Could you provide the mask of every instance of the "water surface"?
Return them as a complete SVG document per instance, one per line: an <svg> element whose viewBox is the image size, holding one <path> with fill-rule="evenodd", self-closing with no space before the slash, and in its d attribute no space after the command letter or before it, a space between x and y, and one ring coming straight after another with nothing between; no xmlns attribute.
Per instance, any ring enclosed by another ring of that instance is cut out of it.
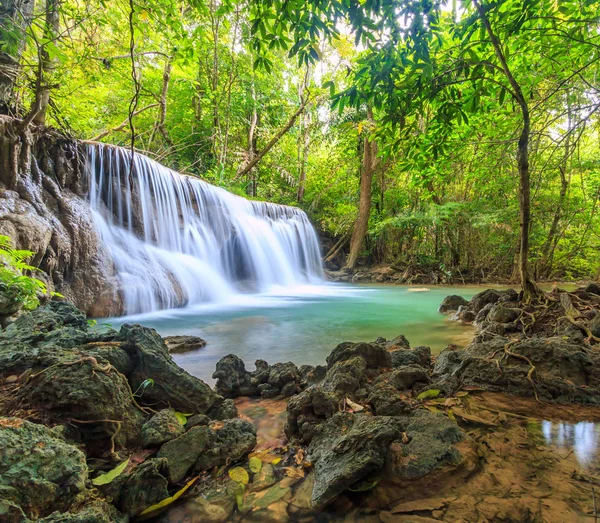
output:
<svg viewBox="0 0 600 523"><path fill-rule="evenodd" d="M123 318L115 318L105 321L116 328L123 323L137 323L154 328L163 336L185 334L200 336L208 342L206 347L195 352L174 356L176 362L190 373L211 383L216 361L233 352L245 361L249 369L253 369L255 359L266 359L269 363L292 361L297 364L324 364L326 356L341 341L372 341L380 336L390 339L403 333L413 346L427 345L437 354L450 342L462 347L468 343L473 329L448 320L436 311L443 298L450 294L459 294L468 299L483 288L475 286L440 286L418 287L379 285L356 286L344 284L325 284L287 289L274 289L270 293L255 295L237 295L225 304L209 304Z"/></svg>

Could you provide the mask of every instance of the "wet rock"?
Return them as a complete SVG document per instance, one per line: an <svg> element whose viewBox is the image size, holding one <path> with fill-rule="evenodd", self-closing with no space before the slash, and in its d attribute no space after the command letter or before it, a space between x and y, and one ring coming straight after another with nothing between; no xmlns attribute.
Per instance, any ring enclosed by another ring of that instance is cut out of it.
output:
<svg viewBox="0 0 600 523"><path fill-rule="evenodd" d="M468 308L468 305L460 306L454 317L451 319L458 321L469 324L475 322L476 314L472 310Z"/></svg>
<svg viewBox="0 0 600 523"><path fill-rule="evenodd" d="M167 472L168 468L166 459L162 458L149 459L134 468L122 485L118 502L121 511L130 516L135 516L147 508L169 497L168 487Z"/></svg>
<svg viewBox="0 0 600 523"><path fill-rule="evenodd" d="M422 477L429 473L439 466L448 463L457 463L460 459L460 452L452 445L463 440L463 434L460 428L446 416L438 414L433 414L423 410L415 410L408 417L403 418L404 424L403 429L409 442L393 447L394 456L390 457L388 471L392 477L412 479Z"/></svg>
<svg viewBox="0 0 600 523"><path fill-rule="evenodd" d="M492 307L487 317L487 321L505 324L511 323L517 320L522 314L522 310L520 309L506 306L500 303Z"/></svg>
<svg viewBox="0 0 600 523"><path fill-rule="evenodd" d="M206 426L195 426L177 438L167 442L160 448L157 458L166 458L167 462L168 478L171 483L179 483L191 469L200 455L208 446L210 441L211 433L210 429Z"/></svg>
<svg viewBox="0 0 600 523"><path fill-rule="evenodd" d="M390 385L399 391L406 390L410 390L414 388L422 388L431 382L427 370L418 365L408 365L406 366L399 367L377 379L376 382L383 382Z"/></svg>
<svg viewBox="0 0 600 523"><path fill-rule="evenodd" d="M291 362L285 363L276 363L271 366L269 371L268 382L271 386L277 389L281 389L286 385L290 383L298 383L303 380L297 366Z"/></svg>
<svg viewBox="0 0 600 523"><path fill-rule="evenodd" d="M216 379L215 389L218 393L227 398L234 398L240 396L248 396L256 393L256 389L251 383L251 374L246 370L244 362L237 356L231 354L220 359L216 366L216 370L213 374L213 379Z"/></svg>
<svg viewBox="0 0 600 523"><path fill-rule="evenodd" d="M438 312L443 313L447 313L454 312L458 310L460 306L466 306L468 303L468 301L462 297L458 295L450 295L445 297L439 307Z"/></svg>
<svg viewBox="0 0 600 523"><path fill-rule="evenodd" d="M167 458L169 482L176 483L181 481L193 467L195 471L204 471L214 467L239 460L251 452L256 445L256 432L254 426L250 423L240 419L234 419L220 422L213 426L194 426L181 436L164 444L158 454L158 458Z"/></svg>
<svg viewBox="0 0 600 523"><path fill-rule="evenodd" d="M281 396L285 398L291 396L300 392L300 388L298 384L295 382L290 382L288 383L282 387L281 392Z"/></svg>
<svg viewBox="0 0 600 523"><path fill-rule="evenodd" d="M589 328L593 336L600 338L600 314L597 314L596 316L589 321Z"/></svg>
<svg viewBox="0 0 600 523"><path fill-rule="evenodd" d="M267 383L263 383L265 384L261 384L257 387L261 397L266 398L273 398L278 396L279 394L279 389L276 388Z"/></svg>
<svg viewBox="0 0 600 523"><path fill-rule="evenodd" d="M48 515L54 511L67 511L84 490L87 479L86 457L79 449L56 436L55 432L45 427L16 418L0 417L0 494L0 507L11 505L10 513L17 514L20 508L28 517L35 518Z"/></svg>
<svg viewBox="0 0 600 523"><path fill-rule="evenodd" d="M291 398L288 404L288 415L286 427L286 434L290 437L298 436L303 442L309 442L314 434L316 426L336 413L347 395L352 395L355 391L359 390L366 379L367 366L365 360L360 356L356 356L348 360L337 361L329 368L324 379L320 382L308 388L299 394Z"/></svg>
<svg viewBox="0 0 600 523"><path fill-rule="evenodd" d="M191 428L198 425L205 426L209 425L211 420L208 416L201 414L195 415L188 418L187 423L184 428L188 430Z"/></svg>
<svg viewBox="0 0 600 523"><path fill-rule="evenodd" d="M238 415L237 407L232 399L226 399L221 401L220 401L212 407L208 413L209 417L216 420L224 420L236 418Z"/></svg>
<svg viewBox="0 0 600 523"><path fill-rule="evenodd" d="M381 338L385 347L388 351L394 351L403 348L410 349L410 345L408 339L402 334L387 342L384 338Z"/></svg>
<svg viewBox="0 0 600 523"><path fill-rule="evenodd" d="M129 519L126 515L119 513L114 506L101 500L95 500L87 504L83 508L76 511L62 513L56 512L47 517L37 520L41 523L127 523Z"/></svg>
<svg viewBox="0 0 600 523"><path fill-rule="evenodd" d="M474 324L477 325L481 325L486 320L489 313L493 307L495 305L492 303L487 303L479 312L475 313L475 317Z"/></svg>
<svg viewBox="0 0 600 523"><path fill-rule="evenodd" d="M542 400L561 402L572 402L600 404L600 355L581 344L559 338L531 338L512 342L508 339L495 337L487 341L473 343L463 350L444 350L437 358L432 377L435 387L450 393L462 386L480 387L487 390L525 396L537 395ZM524 357L528 359L535 366L534 371ZM513 356L504 351L508 346L508 352L521 356Z"/></svg>
<svg viewBox="0 0 600 523"><path fill-rule="evenodd" d="M305 366L303 372L294 364L290 362L284 363L276 363L271 366L264 360L257 360L255 364L256 370L252 372L248 372L243 361L235 355L229 355L218 361L216 372L212 375L217 381L215 389L226 397L232 398L242 396L260 396L264 398L273 398L281 395L287 397L296 393L306 386L307 380L317 380L319 375L315 374L315 367Z"/></svg>
<svg viewBox="0 0 600 523"><path fill-rule="evenodd" d="M367 398L367 402L371 405L375 414L379 416L397 416L408 412L411 408L410 406L401 395L397 389L384 383L380 383L372 388Z"/></svg>
<svg viewBox="0 0 600 523"><path fill-rule="evenodd" d="M202 471L210 469L214 467L237 461L243 458L253 450L256 445L256 430L253 424L241 419L237 418L235 419L227 420L210 432L210 446L199 456L195 465L195 471Z"/></svg>
<svg viewBox="0 0 600 523"><path fill-rule="evenodd" d="M358 356L363 359L366 364L367 368L391 367L391 358L389 352L380 345L372 343L359 343L345 342L338 345L330 354L326 360L329 369L337 362L348 360Z"/></svg>
<svg viewBox="0 0 600 523"><path fill-rule="evenodd" d="M309 447L308 459L315 464L315 483L312 491L311 500L313 506L322 506L358 481L382 469L386 459L390 443L402 436L402 426L395 417L371 416L359 414L338 413L320 425Z"/></svg>
<svg viewBox="0 0 600 523"><path fill-rule="evenodd" d="M305 384L311 385L320 381L324 378L327 368L321 365L314 366L310 365L303 365L299 367L299 371Z"/></svg>
<svg viewBox="0 0 600 523"><path fill-rule="evenodd" d="M19 404L43 413L44 418L59 423L69 423L76 427L89 452L96 456L111 448L113 437L117 446L125 446L138 443L140 431L145 417L134 402L130 387L125 377L106 361L87 356L75 357L68 361L55 364L31 375L19 389L15 398Z"/></svg>
<svg viewBox="0 0 600 523"><path fill-rule="evenodd" d="M584 289L584 292L595 294L599 296L600 296L600 285L599 283L591 282L593 283L589 283Z"/></svg>
<svg viewBox="0 0 600 523"><path fill-rule="evenodd" d="M200 337L188 335L182 335L178 336L168 336L163 338L170 353L184 353L197 350L206 346L206 341Z"/></svg>
<svg viewBox="0 0 600 523"><path fill-rule="evenodd" d="M144 389L144 400L161 404L166 404L182 412L205 413L217 402L221 399L207 384L178 367L172 359L164 342L155 330L137 325L123 325L116 338L122 342L122 347L129 355L135 363L130 379L132 390L136 390L146 379L150 378L154 379L154 386Z"/></svg>
<svg viewBox="0 0 600 523"><path fill-rule="evenodd" d="M393 368L409 365L418 365L425 368L429 368L431 364L431 348L424 346L419 346L412 349L401 349L390 352Z"/></svg>
<svg viewBox="0 0 600 523"><path fill-rule="evenodd" d="M487 305L496 303L500 301L505 302L518 300L518 294L512 289L508 289L503 291L499 291L494 289L487 289L475 295L469 302L469 307L476 315Z"/></svg>
<svg viewBox="0 0 600 523"><path fill-rule="evenodd" d="M141 429L142 443L143 447L148 447L160 445L181 435L185 431L184 427L179 421L173 409L165 409L160 411L144 424Z"/></svg>

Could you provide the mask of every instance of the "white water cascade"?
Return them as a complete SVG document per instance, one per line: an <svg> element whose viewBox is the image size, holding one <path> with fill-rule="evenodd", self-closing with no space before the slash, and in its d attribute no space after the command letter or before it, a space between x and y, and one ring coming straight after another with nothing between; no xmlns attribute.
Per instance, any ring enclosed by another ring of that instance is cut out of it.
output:
<svg viewBox="0 0 600 523"><path fill-rule="evenodd" d="M122 148L99 144L88 144L86 170L89 198L97 228L103 243L112 257L119 281L119 287L126 315L209 302L226 302L239 292L263 292L321 282L323 274L317 236L305 213L297 208L247 200L195 178L179 174L140 154L135 154L130 177L130 152Z"/></svg>

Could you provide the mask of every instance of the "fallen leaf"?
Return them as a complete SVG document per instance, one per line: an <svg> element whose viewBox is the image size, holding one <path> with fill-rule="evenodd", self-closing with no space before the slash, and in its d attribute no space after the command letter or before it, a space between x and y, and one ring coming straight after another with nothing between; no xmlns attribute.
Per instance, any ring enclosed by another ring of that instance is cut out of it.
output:
<svg viewBox="0 0 600 523"><path fill-rule="evenodd" d="M462 409L454 408L453 410L453 414L463 419L463 420L484 425L489 426L497 426L498 424L494 422L475 415L466 413Z"/></svg>
<svg viewBox="0 0 600 523"><path fill-rule="evenodd" d="M284 469L288 477L297 478L304 478L305 474L303 469L301 468L289 467L285 467Z"/></svg>
<svg viewBox="0 0 600 523"><path fill-rule="evenodd" d="M345 399L347 405L350 407L353 412L358 412L363 411L365 407L354 402L348 398Z"/></svg>
<svg viewBox="0 0 600 523"><path fill-rule="evenodd" d="M249 460L249 467L252 473L259 473L262 467L262 461L257 457L251 457Z"/></svg>
<svg viewBox="0 0 600 523"><path fill-rule="evenodd" d="M238 483L245 485L249 484L249 477L248 473L244 468L240 467L235 467L229 471L229 475L232 480Z"/></svg>
<svg viewBox="0 0 600 523"><path fill-rule="evenodd" d="M182 426L185 426L187 423L187 419L186 415L178 411L175 411L175 415L177 419Z"/></svg>
<svg viewBox="0 0 600 523"><path fill-rule="evenodd" d="M199 478L199 476L196 476L186 483L186 485L172 496L166 498L142 511L139 515L143 517L142 519L146 519L154 516L158 512L162 510L165 507L171 504L181 497Z"/></svg>
<svg viewBox="0 0 600 523"><path fill-rule="evenodd" d="M420 393L417 397L418 400L428 399L432 399L435 398L440 395L441 391L436 389L430 389Z"/></svg>
<svg viewBox="0 0 600 523"><path fill-rule="evenodd" d="M93 485L98 486L106 485L110 483L123 472L129 463L130 459L128 459L121 463L116 467L110 471L106 473L102 474L95 478L91 481Z"/></svg>

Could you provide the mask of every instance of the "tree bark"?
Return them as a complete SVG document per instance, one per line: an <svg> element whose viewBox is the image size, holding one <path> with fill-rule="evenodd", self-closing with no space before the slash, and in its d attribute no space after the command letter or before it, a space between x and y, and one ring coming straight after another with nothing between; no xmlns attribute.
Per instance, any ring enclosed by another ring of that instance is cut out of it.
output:
<svg viewBox="0 0 600 523"><path fill-rule="evenodd" d="M0 26L8 30L15 30L19 32L19 37L16 44L6 52L0 52L0 113L5 113L16 112L16 105L14 97L15 93L15 86L20 70L20 60L26 44L26 31L31 23L34 7L34 0L0 0Z"/></svg>
<svg viewBox="0 0 600 523"><path fill-rule="evenodd" d="M306 166L308 161L309 149L309 128L311 121L310 116L310 112L306 111L301 116L301 132L299 138L299 167L298 182L297 201L301 202L304 196L306 180ZM303 81L299 84L299 94L301 102L304 102L307 92L310 79L310 67L308 64Z"/></svg>
<svg viewBox="0 0 600 523"><path fill-rule="evenodd" d="M278 142L291 128L300 114L304 111L308 103L308 99L306 99L295 113L290 118L284 127L277 132L265 146L262 150L261 150L239 171L238 176L239 177L246 175Z"/></svg>
<svg viewBox="0 0 600 523"><path fill-rule="evenodd" d="M167 111L167 98L172 68L172 57L168 57L163 72L163 82L161 92L158 103L159 109L158 116L155 127L153 128L151 136L148 142L149 146L153 141L157 131L161 133L167 145L172 146L172 141L169 135L165 124Z"/></svg>
<svg viewBox="0 0 600 523"><path fill-rule="evenodd" d="M47 49L47 42L55 42L59 29L59 10L60 0L46 0L45 19L43 41L38 51L40 64L36 86L35 101L32 110L36 114L33 118L33 122L39 125L45 125L50 98L50 85L49 81L55 66L54 61L50 56Z"/></svg>
<svg viewBox="0 0 600 523"><path fill-rule="evenodd" d="M346 268L354 269L362 248L367 231L370 214L371 204L372 184L373 176L378 164L378 160L377 156L378 150L376 142L370 140L367 135L364 139L363 158L361 168L361 172L358 216L353 229L350 246L350 250L346 264ZM372 113L369 109L369 120L372 120Z"/></svg>
<svg viewBox="0 0 600 523"><path fill-rule="evenodd" d="M531 277L529 266L529 237L531 222L531 195L529 164L530 116L528 104L520 86L510 69L498 38L494 32L482 6L478 0L473 0L475 6L486 31L489 37L504 74L512 87L512 96L520 107L522 115L522 129L519 137L516 157L519 175L520 241L520 247L519 270L524 302L529 302L541 292Z"/></svg>
<svg viewBox="0 0 600 523"><path fill-rule="evenodd" d="M258 124L258 117L256 92L254 82L252 84L251 92L253 103L253 108L250 120L250 124L248 134L248 163L252 163L255 157L258 153L257 146L257 140L256 131ZM251 168L245 173L250 179L250 186L247 192L250 196L255 197L256 195L256 181Z"/></svg>

